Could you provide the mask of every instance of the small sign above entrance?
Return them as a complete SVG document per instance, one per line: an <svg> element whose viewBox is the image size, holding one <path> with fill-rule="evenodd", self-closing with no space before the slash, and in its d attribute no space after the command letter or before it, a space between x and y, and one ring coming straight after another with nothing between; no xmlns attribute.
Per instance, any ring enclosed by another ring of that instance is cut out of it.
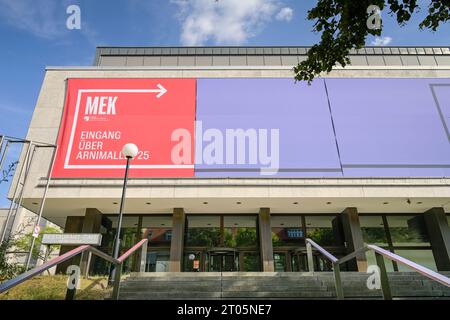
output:
<svg viewBox="0 0 450 320"><path fill-rule="evenodd" d="M72 245L101 245L102 235L100 234L82 234L66 233L64 234L43 234L42 244L51 244Z"/></svg>

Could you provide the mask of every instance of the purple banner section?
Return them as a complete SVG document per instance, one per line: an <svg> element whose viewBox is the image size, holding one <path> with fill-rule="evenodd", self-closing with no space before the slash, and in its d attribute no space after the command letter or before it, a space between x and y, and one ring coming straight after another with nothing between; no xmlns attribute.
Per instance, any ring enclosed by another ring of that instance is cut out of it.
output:
<svg viewBox="0 0 450 320"><path fill-rule="evenodd" d="M450 110L450 79L366 79L325 79L326 82L344 175L348 177L399 176L397 177L450 176L450 147L448 130Z"/></svg>
<svg viewBox="0 0 450 320"><path fill-rule="evenodd" d="M195 145L195 177L258 177L262 176L293 177L343 177L339 160L326 92L323 80L318 79L310 86L304 83L294 83L293 79L198 79L197 88L197 108Z"/></svg>
<svg viewBox="0 0 450 320"><path fill-rule="evenodd" d="M430 85L435 103L437 107L442 123L449 141L450 143L450 83L438 83L435 81Z"/></svg>

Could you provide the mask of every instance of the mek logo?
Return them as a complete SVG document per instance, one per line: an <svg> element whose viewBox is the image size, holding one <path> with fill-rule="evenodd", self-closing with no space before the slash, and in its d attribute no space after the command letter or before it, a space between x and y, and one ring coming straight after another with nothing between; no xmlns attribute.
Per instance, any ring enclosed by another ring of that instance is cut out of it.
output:
<svg viewBox="0 0 450 320"><path fill-rule="evenodd" d="M85 109L85 116L94 115L116 115L116 107L115 107L118 97L116 96L98 96L94 97L88 96Z"/></svg>

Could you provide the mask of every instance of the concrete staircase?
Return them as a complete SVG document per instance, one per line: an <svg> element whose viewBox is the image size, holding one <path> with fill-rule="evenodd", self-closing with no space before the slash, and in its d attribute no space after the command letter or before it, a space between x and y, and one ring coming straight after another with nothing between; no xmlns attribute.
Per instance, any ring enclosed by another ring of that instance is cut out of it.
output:
<svg viewBox="0 0 450 320"><path fill-rule="evenodd" d="M208 273L133 273L121 283L120 299L198 299L202 300L213 299L336 299L333 274L328 272L306 273L279 273L245 272L229 272L221 273L212 272ZM450 289L442 285L415 273L398 272L389 274L392 295L397 299L450 299ZM381 299L381 290L368 290L366 283L369 275L364 273L350 272L342 272L342 278L345 298L352 299ZM450 272L444 275L450 276Z"/></svg>

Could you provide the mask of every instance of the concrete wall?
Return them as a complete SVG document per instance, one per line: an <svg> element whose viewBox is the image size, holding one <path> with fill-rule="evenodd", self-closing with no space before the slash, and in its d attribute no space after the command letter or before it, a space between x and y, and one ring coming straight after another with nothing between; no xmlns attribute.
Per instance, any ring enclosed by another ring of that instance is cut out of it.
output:
<svg viewBox="0 0 450 320"><path fill-rule="evenodd" d="M171 179L130 180L128 192L127 212L142 213L170 213L176 207L183 207L188 212L250 212L257 213L260 207L270 207L272 213L283 212L340 212L347 207L358 207L359 212L423 212L432 207L448 205L450 199L449 178L395 179L372 179ZM291 78L293 74L289 67L198 67L194 68L182 67L148 67L126 68L115 67L87 68L48 68L46 73L27 135L27 139L50 143L56 143L65 98L66 78L125 78L218 77ZM49 191L44 216L62 225L66 216L84 215L84 209L88 207L96 208L105 213L115 213L118 209L117 201L121 193L121 181L112 179L104 180L72 179L53 181ZM366 68L353 66L345 69L338 68L324 77L399 77L450 78L450 67L440 66L428 66L410 67L406 66L390 67L383 66ZM51 156L51 149L40 149L30 170L30 179L24 194L24 205L31 209L38 209L33 203L41 198ZM405 201L409 198L416 200L411 205ZM209 201L209 207L203 206L203 201ZM301 205L293 205L300 199ZM241 205L235 202L240 199ZM390 204L383 206L384 201Z"/></svg>

